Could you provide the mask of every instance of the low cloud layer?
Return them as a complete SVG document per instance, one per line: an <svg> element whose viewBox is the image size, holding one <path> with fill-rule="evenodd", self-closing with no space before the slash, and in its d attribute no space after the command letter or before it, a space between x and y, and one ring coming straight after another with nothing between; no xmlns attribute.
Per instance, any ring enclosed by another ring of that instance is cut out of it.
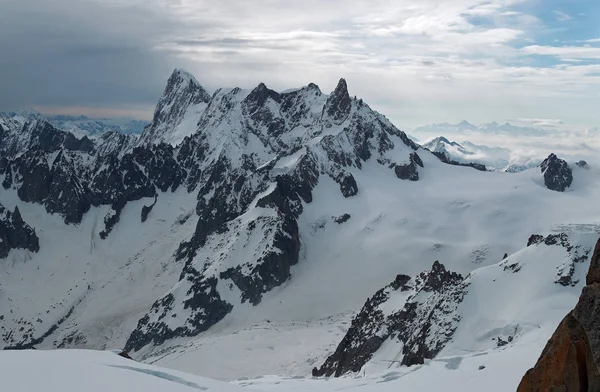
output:
<svg viewBox="0 0 600 392"><path fill-rule="evenodd" d="M391 2L382 0L282 1L257 0L252 2L237 0L218 2L183 0L109 0L1 0L0 27L0 110L29 106L58 108L77 107L149 113L173 67L187 68L210 90L223 86L252 87L261 82L280 90L316 82L325 91L332 90L340 77L348 79L350 89L401 127L440 121L459 121L465 117L479 122L514 119L556 119L582 128L600 124L597 102L600 83L600 44L586 26L600 14L594 1L589 0L589 7L576 10L561 0L418 0Z"/></svg>

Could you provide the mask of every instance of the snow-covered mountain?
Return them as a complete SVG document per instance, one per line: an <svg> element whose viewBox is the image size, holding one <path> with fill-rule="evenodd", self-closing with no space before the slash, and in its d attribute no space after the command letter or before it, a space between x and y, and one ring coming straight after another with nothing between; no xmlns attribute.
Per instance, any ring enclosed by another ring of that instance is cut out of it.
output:
<svg viewBox="0 0 600 392"><path fill-rule="evenodd" d="M168 80L167 86L156 107L152 121L143 131L139 141L140 145L154 144L163 142L174 145L181 143L186 136L190 136L196 132L198 121L212 98L191 74L181 69L176 69Z"/></svg>
<svg viewBox="0 0 600 392"><path fill-rule="evenodd" d="M442 136L438 136L422 144L423 147L433 152L444 154L450 159L463 164L474 163L485 165L488 170L513 172L518 172L538 166L542 160L524 160L515 161L512 157L512 153L509 149L500 147L490 147L466 141L459 143L448 139Z"/></svg>
<svg viewBox="0 0 600 392"><path fill-rule="evenodd" d="M27 121L36 119L49 122L53 127L70 133L79 138L85 136L91 139L95 139L106 133L115 132L127 135L139 135L148 124L146 121L140 120L108 118L92 119L82 115L78 116L64 115L43 115L34 111L22 111L20 112L8 112L0 113L0 124L7 128L22 127Z"/></svg>
<svg viewBox="0 0 600 392"><path fill-rule="evenodd" d="M464 120L457 124L443 123L438 123L416 127L413 131L417 136L430 135L430 136L445 135L460 133L467 134L481 134L519 136L527 136L546 137L550 135L560 134L560 131L553 129L549 129L519 126L508 123L501 124L496 121L479 125L475 125Z"/></svg>
<svg viewBox="0 0 600 392"><path fill-rule="evenodd" d="M127 135L140 135L148 124L147 121L140 120L126 119L106 118L92 119L82 115L78 116L60 115L46 115L45 118L55 127L62 130L70 132L79 137L86 136L90 138L96 138L107 132L118 132Z"/></svg>
<svg viewBox="0 0 600 392"><path fill-rule="evenodd" d="M412 373L423 383L444 368L458 370L462 361L469 366L460 377L484 378L470 369L486 355L488 372L503 373L502 361L515 357L504 387L533 364L539 347L574 303L592 239L598 236L600 182L596 161L583 168L550 155L543 166L517 173L487 172L453 164L423 148L360 99L352 98L343 78L329 95L313 84L279 93L262 84L252 89L219 89L211 96L186 72L178 69L170 77L153 119L140 138L110 131L95 139L59 130L43 118L0 122L0 238L10 244L0 262L5 273L0 276L0 342L4 348L126 348L136 359L225 380L276 373L285 375L338 374L356 370L376 379ZM304 390L305 383L278 380L280 384ZM247 383L262 388L264 379Z"/></svg>

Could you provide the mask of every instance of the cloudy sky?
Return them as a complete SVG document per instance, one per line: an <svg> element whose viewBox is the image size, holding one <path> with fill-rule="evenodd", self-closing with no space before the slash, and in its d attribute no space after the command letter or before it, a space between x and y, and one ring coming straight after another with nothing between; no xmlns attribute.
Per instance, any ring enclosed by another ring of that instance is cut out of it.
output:
<svg viewBox="0 0 600 392"><path fill-rule="evenodd" d="M347 79L350 91L403 127L442 121L456 122L465 119L476 123L495 120L588 127L600 125L600 1L592 0L252 0L0 0L0 111L33 107L45 113L74 113L149 118L170 72L177 66L191 71L210 92L220 86L251 88L262 82L279 91L315 82L325 91L332 90L341 76Z"/></svg>

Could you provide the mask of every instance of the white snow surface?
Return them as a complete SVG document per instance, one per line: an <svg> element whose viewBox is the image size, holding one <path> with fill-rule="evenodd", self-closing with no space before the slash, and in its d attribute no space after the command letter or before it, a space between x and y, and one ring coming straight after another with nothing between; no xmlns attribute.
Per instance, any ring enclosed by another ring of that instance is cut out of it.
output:
<svg viewBox="0 0 600 392"><path fill-rule="evenodd" d="M30 351L0 351L0 385L3 391L12 392L31 392L50 391L73 392L103 392L107 391L120 392L142 391L147 392L188 392L199 391L238 392L243 390L241 387L179 372L147 365L123 358L110 351L62 350L51 351L35 350Z"/></svg>

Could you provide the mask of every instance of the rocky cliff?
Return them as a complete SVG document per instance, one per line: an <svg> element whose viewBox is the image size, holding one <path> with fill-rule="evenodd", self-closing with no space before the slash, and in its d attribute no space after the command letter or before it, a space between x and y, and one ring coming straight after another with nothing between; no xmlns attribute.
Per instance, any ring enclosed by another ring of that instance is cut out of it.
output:
<svg viewBox="0 0 600 392"><path fill-rule="evenodd" d="M367 300L362 309L353 320L350 328L335 351L320 368L313 369L313 376L333 376L338 377L350 372L357 372L367 363L387 339L400 342L401 349L394 361L406 366L421 364L427 359L434 358L452 337L460 317L456 312L458 304L463 300L468 284L461 275L448 271L440 262L435 261L431 269L423 272L414 278L404 275L398 275L394 281ZM405 296L405 305L390 313L387 309L395 301L402 302Z"/></svg>
<svg viewBox="0 0 600 392"><path fill-rule="evenodd" d="M550 154L542 163L540 167L544 177L544 183L547 188L554 191L563 192L572 185L573 177L573 173L567 162L559 158L554 154Z"/></svg>
<svg viewBox="0 0 600 392"><path fill-rule="evenodd" d="M591 259L589 271L586 280L586 285L576 306L563 320L547 344L535 366L526 373L518 388L517 392L585 392L600 391L600 373L599 369L600 359L600 241L598 241Z"/></svg>

